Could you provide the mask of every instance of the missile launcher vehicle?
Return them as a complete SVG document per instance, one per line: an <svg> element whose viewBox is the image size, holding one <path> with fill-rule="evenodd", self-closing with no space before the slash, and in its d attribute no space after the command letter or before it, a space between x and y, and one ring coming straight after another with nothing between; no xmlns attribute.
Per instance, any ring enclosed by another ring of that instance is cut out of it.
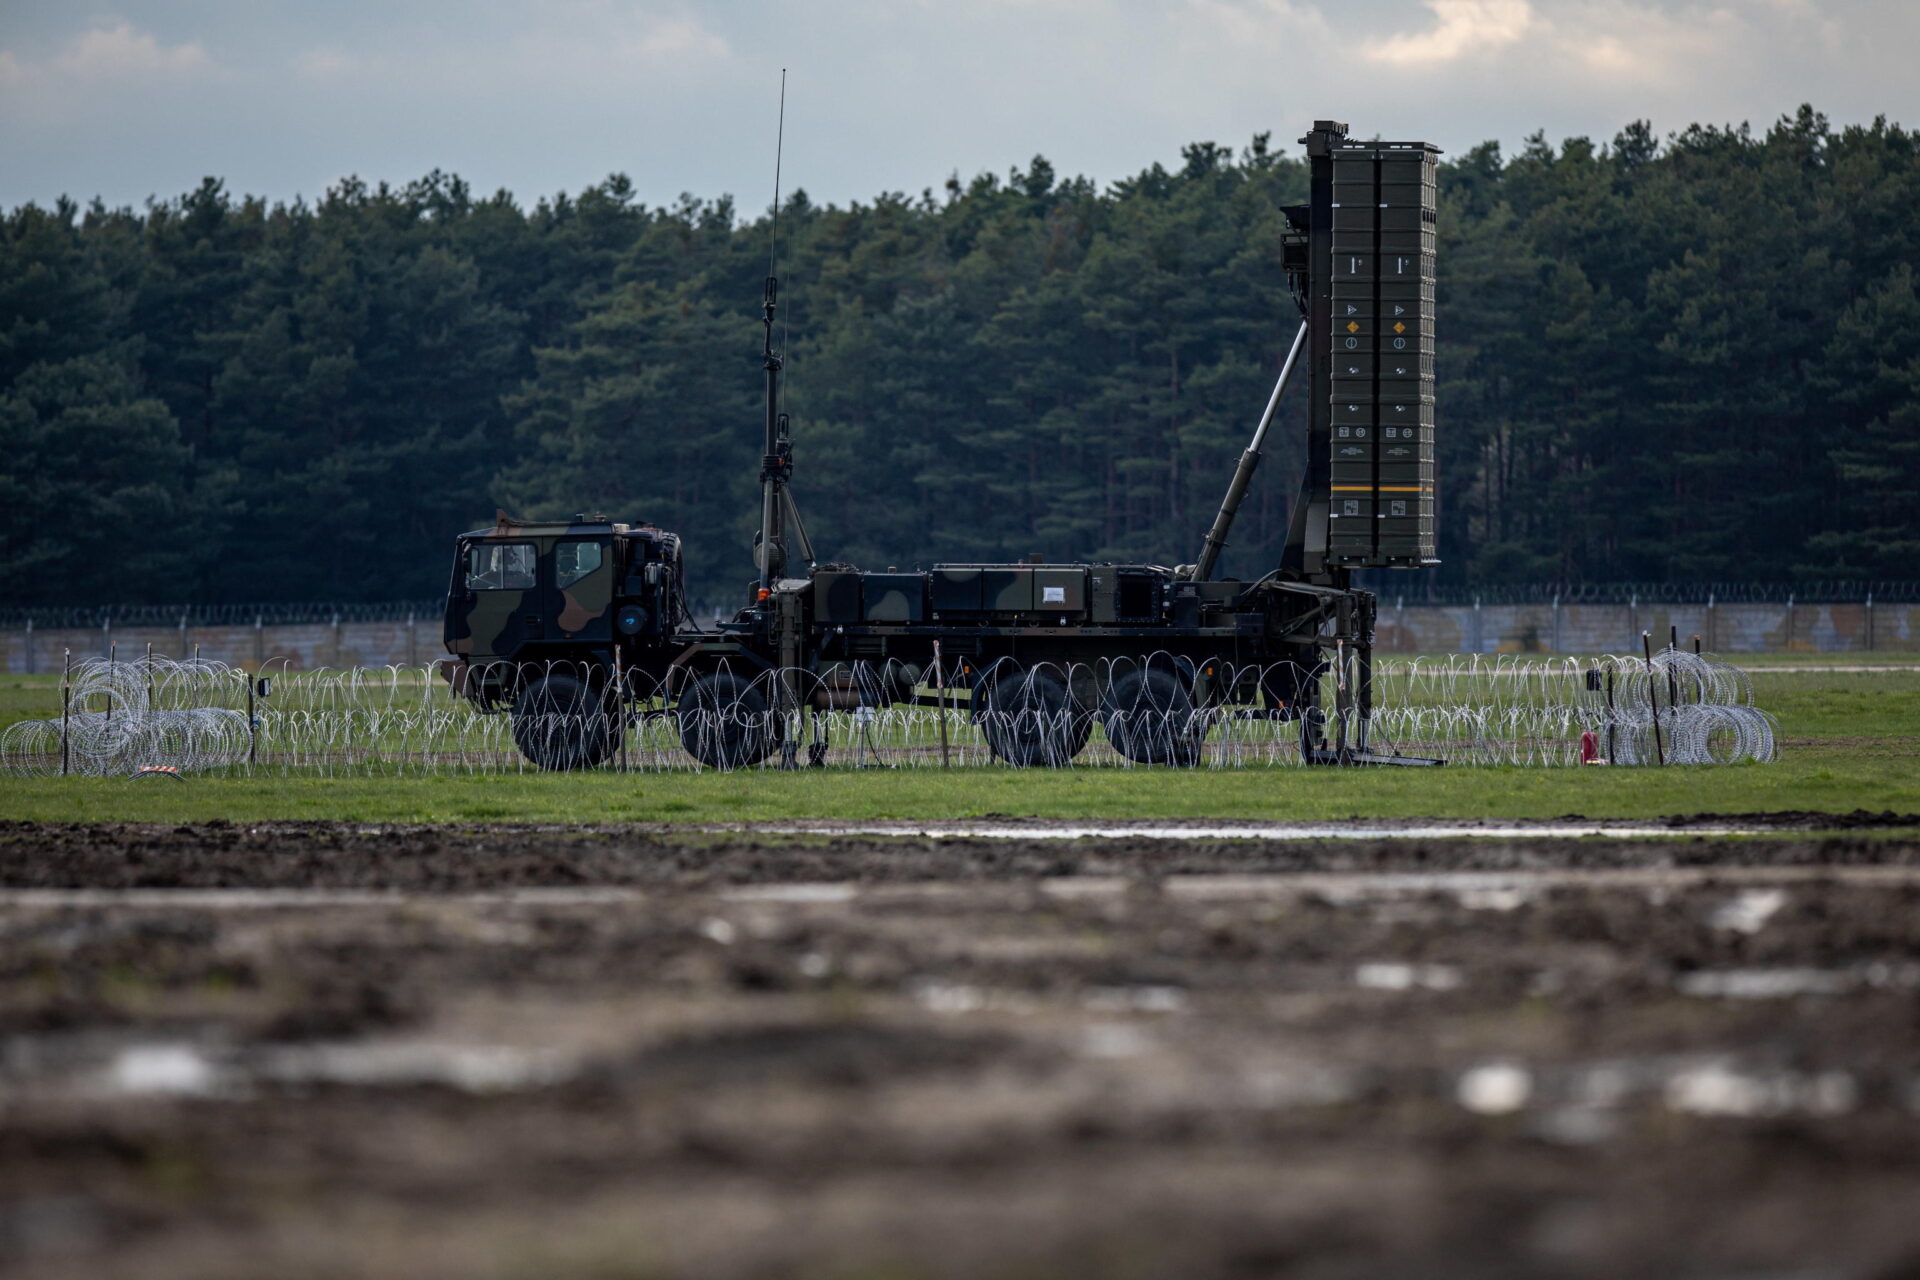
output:
<svg viewBox="0 0 1920 1280"><path fill-rule="evenodd" d="M937 564L929 570L869 572L818 562L792 494L793 454L787 417L777 409L782 360L772 343L778 281L768 277L762 307L766 393L757 570L748 601L733 618L700 629L688 615L680 538L656 528L584 516L563 523L497 522L459 537L446 614L447 677L478 708L510 714L518 747L542 768L585 768L608 761L636 716L673 716L684 748L706 766L798 765L803 734L808 764L827 760L826 713L911 703L966 711L995 755L1012 766L1066 765L1086 747L1096 723L1119 755L1141 764L1196 765L1207 734L1227 716L1294 721L1304 760L1325 764L1439 764L1375 751L1369 740L1376 599L1351 583L1355 569L1416 568L1434 561L1434 244L1436 147L1349 139L1346 125L1320 120L1304 139L1311 171L1310 203L1289 208L1284 270L1303 319L1268 403L1191 565L1046 562ZM1253 581L1216 578L1214 571L1285 391L1304 362L1309 399L1307 463L1280 562Z"/></svg>

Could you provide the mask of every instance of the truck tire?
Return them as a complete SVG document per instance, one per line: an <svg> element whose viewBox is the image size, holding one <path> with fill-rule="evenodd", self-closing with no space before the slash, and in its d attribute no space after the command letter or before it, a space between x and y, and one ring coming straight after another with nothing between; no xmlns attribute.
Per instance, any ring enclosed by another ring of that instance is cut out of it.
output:
<svg viewBox="0 0 1920 1280"><path fill-rule="evenodd" d="M674 712L682 745L698 762L713 768L728 770L756 765L771 755L785 737L781 717L773 712L764 689L729 672L716 672L696 677L676 700Z"/></svg>
<svg viewBox="0 0 1920 1280"><path fill-rule="evenodd" d="M1121 756L1140 764L1192 767L1198 764L1209 725L1199 713L1188 682L1163 666L1125 671L1112 682L1103 699L1103 723L1109 742Z"/></svg>
<svg viewBox="0 0 1920 1280"><path fill-rule="evenodd" d="M998 758L1015 767L1065 767L1085 747L1091 732L1090 718L1079 708L1065 680L1051 668L1043 667L1027 671L1006 673L996 681L989 692L981 726L989 748Z"/></svg>
<svg viewBox="0 0 1920 1280"><path fill-rule="evenodd" d="M607 760L618 747L622 730L618 716L605 697L574 676L555 673L539 677L525 684L516 696L511 714L512 732L516 745L526 759L540 768L553 771L568 771L592 768Z"/></svg>

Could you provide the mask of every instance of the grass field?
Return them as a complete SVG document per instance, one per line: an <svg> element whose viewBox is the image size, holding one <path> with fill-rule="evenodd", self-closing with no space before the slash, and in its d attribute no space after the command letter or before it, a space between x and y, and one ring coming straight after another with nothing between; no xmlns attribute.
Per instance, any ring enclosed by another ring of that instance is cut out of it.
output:
<svg viewBox="0 0 1920 1280"><path fill-rule="evenodd" d="M1042 818L1308 820L1359 818L1641 818L1708 812L1920 812L1920 671L1772 673L1762 668L1754 676L1757 703L1779 717L1783 748L1777 764L1675 769L1207 770L861 770L834 768L789 774L757 769L734 773L345 777L0 779L0 817L41 821L341 819L363 821L654 821L696 823L790 819L933 820L1001 815ZM0 683L0 724L48 714L58 706L57 677L12 677Z"/></svg>

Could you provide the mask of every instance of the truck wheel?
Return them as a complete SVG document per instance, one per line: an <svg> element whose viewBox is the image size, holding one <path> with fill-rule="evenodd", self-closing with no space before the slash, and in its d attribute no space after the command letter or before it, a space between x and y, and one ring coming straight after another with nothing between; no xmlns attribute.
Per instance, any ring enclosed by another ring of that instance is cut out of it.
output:
<svg viewBox="0 0 1920 1280"><path fill-rule="evenodd" d="M785 735L781 717L771 710L767 696L759 686L730 673L720 672L697 677L679 697L673 708L683 749L708 767L729 770L761 763L777 748Z"/></svg>
<svg viewBox="0 0 1920 1280"><path fill-rule="evenodd" d="M1091 732L1090 720L1074 700L1065 681L1048 667L1008 674L997 680L989 693L981 728L992 753L1014 767L1065 767L1085 747Z"/></svg>
<svg viewBox="0 0 1920 1280"><path fill-rule="evenodd" d="M1108 739L1119 754L1137 763L1191 767L1198 764L1209 725L1197 711L1188 683L1162 666L1143 670L1128 670L1110 685L1103 700L1103 723Z"/></svg>
<svg viewBox="0 0 1920 1280"><path fill-rule="evenodd" d="M622 726L604 698L579 679L566 674L550 674L525 684L515 699L511 715L512 733L517 747L528 761L545 770L566 771L593 768L608 759L618 747Z"/></svg>

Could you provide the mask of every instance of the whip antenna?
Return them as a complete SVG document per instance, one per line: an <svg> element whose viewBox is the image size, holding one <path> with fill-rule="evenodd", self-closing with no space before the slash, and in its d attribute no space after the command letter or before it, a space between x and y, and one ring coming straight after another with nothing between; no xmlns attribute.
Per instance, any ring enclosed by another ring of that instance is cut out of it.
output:
<svg viewBox="0 0 1920 1280"><path fill-rule="evenodd" d="M758 554L760 581L758 600L764 602L771 596L786 568L785 528L792 500L786 489L793 468L784 415L780 414L781 394L779 376L784 362L772 342L778 290L777 270L780 170L783 146L785 69L782 69L773 212L770 227L769 265L762 306L764 328L763 365L766 375L766 400L761 478L762 492L762 515Z"/></svg>
<svg viewBox="0 0 1920 1280"><path fill-rule="evenodd" d="M786 71L782 68L776 147L776 167L771 228L770 234L769 277L777 276L778 219L780 203L781 168L784 128L784 95Z"/></svg>

